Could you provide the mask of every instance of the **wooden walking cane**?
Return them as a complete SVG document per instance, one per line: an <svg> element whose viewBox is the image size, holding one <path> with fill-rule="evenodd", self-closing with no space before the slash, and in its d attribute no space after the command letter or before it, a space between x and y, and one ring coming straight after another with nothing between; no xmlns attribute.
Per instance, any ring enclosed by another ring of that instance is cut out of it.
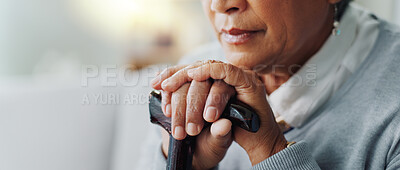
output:
<svg viewBox="0 0 400 170"><path fill-rule="evenodd" d="M195 150L194 145L195 147L196 136L188 136L182 140L176 140L171 134L171 118L166 117L163 113L161 107L161 95L159 91L152 91L149 98L149 102L150 118L152 123L159 125L168 131L170 135L170 141L169 145L167 165L166 170L192 170L192 162L193 154ZM257 132L259 128L260 121L258 116L254 110L249 106L233 98L228 102L227 106L221 116L221 118L226 118L230 120L234 126L238 126L250 132Z"/></svg>

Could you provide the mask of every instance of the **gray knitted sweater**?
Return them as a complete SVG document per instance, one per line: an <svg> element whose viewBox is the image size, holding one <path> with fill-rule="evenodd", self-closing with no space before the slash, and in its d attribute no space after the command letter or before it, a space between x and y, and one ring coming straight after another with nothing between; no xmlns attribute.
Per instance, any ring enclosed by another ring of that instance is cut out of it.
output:
<svg viewBox="0 0 400 170"><path fill-rule="evenodd" d="M400 41L400 29L384 21L380 21L380 33L372 51L359 68L323 106L319 108L303 126L296 128L285 134L288 141L297 141L297 143L268 158L252 168L245 152L235 143L230 148L226 156L219 165L219 169L239 170L246 169L307 169L370 169L374 170L381 169L400 170ZM157 130L149 136L145 152L139 165L139 169L165 169L166 162L161 152L160 136Z"/></svg>

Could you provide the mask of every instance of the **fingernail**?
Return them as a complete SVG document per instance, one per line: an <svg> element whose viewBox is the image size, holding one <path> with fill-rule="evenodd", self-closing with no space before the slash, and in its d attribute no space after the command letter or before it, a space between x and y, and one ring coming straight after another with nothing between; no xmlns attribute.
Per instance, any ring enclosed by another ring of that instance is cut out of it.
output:
<svg viewBox="0 0 400 170"><path fill-rule="evenodd" d="M200 125L199 125L192 123L188 123L187 126L187 132L188 134L193 136L198 134L199 133L201 129L200 130Z"/></svg>
<svg viewBox="0 0 400 170"><path fill-rule="evenodd" d="M165 108L167 115L171 115L171 104L167 104L166 106L166 110Z"/></svg>
<svg viewBox="0 0 400 170"><path fill-rule="evenodd" d="M209 122L215 121L217 118L217 109L214 107L208 107L206 111L206 113L205 120Z"/></svg>
<svg viewBox="0 0 400 170"><path fill-rule="evenodd" d="M161 86L163 87L161 88L164 88L168 86L169 84L169 80L168 79L163 81Z"/></svg>
<svg viewBox="0 0 400 170"><path fill-rule="evenodd" d="M176 138L181 139L185 138L185 134L184 130L182 126L176 126L174 132L175 139Z"/></svg>

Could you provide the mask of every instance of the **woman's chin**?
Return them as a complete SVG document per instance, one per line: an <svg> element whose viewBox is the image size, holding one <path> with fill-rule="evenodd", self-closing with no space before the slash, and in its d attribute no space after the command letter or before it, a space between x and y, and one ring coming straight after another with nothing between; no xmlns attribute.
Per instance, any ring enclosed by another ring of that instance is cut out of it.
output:
<svg viewBox="0 0 400 170"><path fill-rule="evenodd" d="M230 51L226 51L225 53L227 61L235 66L247 69L252 69L253 67L262 63L260 60L261 58L256 54L248 52L242 52L240 51L236 52Z"/></svg>

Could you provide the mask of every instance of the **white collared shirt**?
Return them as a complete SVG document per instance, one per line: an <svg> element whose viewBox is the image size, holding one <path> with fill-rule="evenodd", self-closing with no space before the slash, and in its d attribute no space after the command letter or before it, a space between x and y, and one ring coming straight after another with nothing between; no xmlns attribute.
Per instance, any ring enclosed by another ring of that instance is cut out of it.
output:
<svg viewBox="0 0 400 170"><path fill-rule="evenodd" d="M341 35L337 36L331 35L319 51L307 61L305 65L285 83L267 97L276 117L283 120L292 127L300 127L321 105L325 103L348 78L354 73L371 51L378 36L379 32L378 25L378 21L372 17L370 12L360 7L353 3L351 3L346 12L341 19L339 27L341 31Z"/></svg>

